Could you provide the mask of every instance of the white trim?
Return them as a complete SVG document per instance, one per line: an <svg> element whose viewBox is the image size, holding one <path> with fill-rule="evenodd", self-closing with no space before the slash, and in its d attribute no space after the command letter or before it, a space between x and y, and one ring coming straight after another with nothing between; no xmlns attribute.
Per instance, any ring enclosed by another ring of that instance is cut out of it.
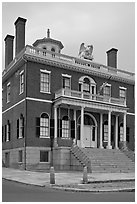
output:
<svg viewBox="0 0 137 204"><path fill-rule="evenodd" d="M40 72L42 72L50 74L52 72L50 71L49 71L45 69L46 70L40 69Z"/></svg>
<svg viewBox="0 0 137 204"><path fill-rule="evenodd" d="M40 99L34 98L26 97L27 100L37 101L41 102L52 103L52 101L48 100Z"/></svg>
<svg viewBox="0 0 137 204"><path fill-rule="evenodd" d="M2 112L2 114L3 114L16 106L25 101L25 99L24 99L20 101L9 108Z"/></svg>
<svg viewBox="0 0 137 204"><path fill-rule="evenodd" d="M20 74L24 73L24 70L22 70L19 74L22 75Z"/></svg>
<svg viewBox="0 0 137 204"><path fill-rule="evenodd" d="M111 86L111 84L106 83L105 87L106 86Z"/></svg>
<svg viewBox="0 0 137 204"><path fill-rule="evenodd" d="M131 113L127 112L127 115L131 115L135 116L135 113Z"/></svg>
<svg viewBox="0 0 137 204"><path fill-rule="evenodd" d="M10 82L7 84L8 87L11 83Z"/></svg>
<svg viewBox="0 0 137 204"><path fill-rule="evenodd" d="M71 78L73 76L66 74L62 74L62 78L63 77Z"/></svg>
<svg viewBox="0 0 137 204"><path fill-rule="evenodd" d="M119 89L122 89L126 90L128 89L124 87L120 87L119 85Z"/></svg>
<svg viewBox="0 0 137 204"><path fill-rule="evenodd" d="M51 92L48 92L40 91L40 93L51 94Z"/></svg>

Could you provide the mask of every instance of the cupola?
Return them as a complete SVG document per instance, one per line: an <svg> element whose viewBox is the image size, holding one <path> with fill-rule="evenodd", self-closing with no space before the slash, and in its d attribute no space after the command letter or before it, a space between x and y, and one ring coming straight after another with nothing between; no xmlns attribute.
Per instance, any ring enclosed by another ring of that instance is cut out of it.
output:
<svg viewBox="0 0 137 204"><path fill-rule="evenodd" d="M33 45L35 47L48 50L48 51L57 52L55 53L60 53L64 46L63 45L61 42L62 41L60 41L50 38L50 31L48 28L47 33L47 37L42 38L44 39L39 39L34 42Z"/></svg>

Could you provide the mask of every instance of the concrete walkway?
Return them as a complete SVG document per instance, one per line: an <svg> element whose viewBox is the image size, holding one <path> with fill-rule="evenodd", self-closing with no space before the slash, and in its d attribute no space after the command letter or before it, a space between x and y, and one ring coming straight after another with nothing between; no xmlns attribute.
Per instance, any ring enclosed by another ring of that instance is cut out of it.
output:
<svg viewBox="0 0 137 204"><path fill-rule="evenodd" d="M2 171L2 178L26 184L42 186L48 186L56 188L62 188L66 190L72 190L85 189L85 191L89 191L98 190L97 187L97 183L101 183L112 182L114 183L123 181L124 182L133 182L134 184L135 174L133 173L89 173L88 176L88 180L89 180L91 184L81 184L81 181L83 177L83 172L75 172L77 171L69 172L59 172L55 173L55 180L56 184L54 185L50 185L50 175L49 173L41 172L27 171L16 169L7 168L3 168ZM118 191L123 189L132 190L135 188L133 184L132 185L128 187L129 188L123 186L122 188L120 187L114 188ZM107 190L102 184L102 188L101 187L100 191L104 191L108 190L109 191L114 191L113 190L109 184L109 188L107 186ZM95 190L95 186L96 184L96 188Z"/></svg>

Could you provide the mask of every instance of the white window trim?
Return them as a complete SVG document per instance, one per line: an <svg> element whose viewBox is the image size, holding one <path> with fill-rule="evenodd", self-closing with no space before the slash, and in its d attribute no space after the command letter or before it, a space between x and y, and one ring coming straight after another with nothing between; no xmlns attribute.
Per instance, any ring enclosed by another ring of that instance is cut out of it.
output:
<svg viewBox="0 0 137 204"><path fill-rule="evenodd" d="M49 74L49 90L51 90L51 71L48 71L48 70L42 70L42 69L40 69L40 72L46 73ZM45 91L42 91L40 90L40 93L46 93L46 94L51 94L51 91L45 92ZM40 83L42 82L40 81ZM40 87L40 88L42 88ZM40 85L41 86L41 85Z"/></svg>
<svg viewBox="0 0 137 204"><path fill-rule="evenodd" d="M45 70L47 69L43 70L45 69L40 69L40 72L49 73L50 75L51 71Z"/></svg>
<svg viewBox="0 0 137 204"><path fill-rule="evenodd" d="M127 88L123 87L119 87L119 89L127 90Z"/></svg>
<svg viewBox="0 0 137 204"><path fill-rule="evenodd" d="M71 78L73 76L66 74L62 74L62 77Z"/></svg>
<svg viewBox="0 0 137 204"><path fill-rule="evenodd" d="M24 70L22 70L19 74L20 76L21 77L22 74L23 74L23 85L24 85ZM24 88L23 88L23 91L21 92L21 80L20 80L20 92L19 95L21 95L22 93L24 93ZM20 78L20 79L22 79Z"/></svg>
<svg viewBox="0 0 137 204"><path fill-rule="evenodd" d="M11 84L10 81L7 85L7 89L8 87L9 85L11 90ZM10 101L9 99L8 101L8 91L7 94L7 103L11 102Z"/></svg>

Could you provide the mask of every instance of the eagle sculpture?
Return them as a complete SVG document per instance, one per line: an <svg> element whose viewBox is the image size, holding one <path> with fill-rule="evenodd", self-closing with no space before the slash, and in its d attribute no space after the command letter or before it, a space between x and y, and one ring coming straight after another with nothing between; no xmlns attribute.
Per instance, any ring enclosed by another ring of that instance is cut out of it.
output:
<svg viewBox="0 0 137 204"><path fill-rule="evenodd" d="M93 45L89 45L86 47L85 47L83 42L80 46L79 53L79 57L82 58L86 59L93 60L92 51L93 53Z"/></svg>

